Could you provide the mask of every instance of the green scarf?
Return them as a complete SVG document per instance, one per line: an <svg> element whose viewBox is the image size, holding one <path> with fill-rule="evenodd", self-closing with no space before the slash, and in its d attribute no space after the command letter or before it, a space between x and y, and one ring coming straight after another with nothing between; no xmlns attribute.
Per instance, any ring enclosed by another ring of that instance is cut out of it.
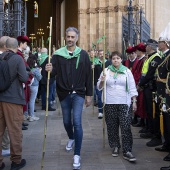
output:
<svg viewBox="0 0 170 170"><path fill-rule="evenodd" d="M49 55L45 53L41 53L41 54L38 58L39 64L41 65L45 60L48 56Z"/></svg>
<svg viewBox="0 0 170 170"><path fill-rule="evenodd" d="M96 58L95 65L100 65L102 68L103 63L104 63L108 60L105 59L105 62L102 62L99 58Z"/></svg>
<svg viewBox="0 0 170 170"><path fill-rule="evenodd" d="M96 65L98 58L96 57L93 58L95 59L91 58L90 59L90 55L89 57L90 61L95 65Z"/></svg>
<svg viewBox="0 0 170 170"><path fill-rule="evenodd" d="M67 46L66 46L64 47L63 47L54 52L54 55L58 55L63 57L67 59L71 59L75 57L77 58L76 67L77 70L78 66L80 58L80 53L82 49L76 46L75 50L73 52L73 56L69 55L69 53L67 49Z"/></svg>
<svg viewBox="0 0 170 170"><path fill-rule="evenodd" d="M116 68L112 65L108 66L108 70L109 69L116 74L114 74L114 79L117 78L119 72L119 74L125 74L124 71L127 70L127 67L126 67L121 64L118 69ZM126 91L129 92L127 80L127 76L126 79Z"/></svg>

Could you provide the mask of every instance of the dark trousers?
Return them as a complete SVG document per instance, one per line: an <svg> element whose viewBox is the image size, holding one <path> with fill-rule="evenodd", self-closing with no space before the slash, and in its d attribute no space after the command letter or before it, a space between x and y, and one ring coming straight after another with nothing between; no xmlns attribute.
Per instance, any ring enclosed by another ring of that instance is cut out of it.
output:
<svg viewBox="0 0 170 170"><path fill-rule="evenodd" d="M149 87L145 87L143 93L144 93L144 97L145 107L147 115L147 126L148 130L152 133L154 133L153 117L153 113L152 98L152 92Z"/></svg>
<svg viewBox="0 0 170 170"><path fill-rule="evenodd" d="M155 118L153 118L153 107L152 94L152 90L148 87L147 86L144 90L144 96L145 106L147 114L147 127L150 132L155 136L160 139L161 138L160 131L160 119L159 104L155 104L156 108L155 109L156 114L155 112Z"/></svg>
<svg viewBox="0 0 170 170"><path fill-rule="evenodd" d="M109 144L111 148L117 147L120 148L119 130L119 126L120 126L122 139L122 148L124 153L129 152L127 151L131 152L132 151L132 147L133 141L131 129L131 112L129 109L128 105L124 104L106 104L105 107L105 118L107 127L108 137Z"/></svg>
<svg viewBox="0 0 170 170"><path fill-rule="evenodd" d="M164 145L168 148L170 149L170 115L167 113L163 113L163 117L164 131L164 138L165 140ZM165 91L165 83L159 82L157 82L157 89L158 101L157 106L158 108L161 102L161 99L158 97L160 96L164 98L166 96ZM160 109L158 109L159 113L159 117L160 115ZM160 126L159 127L160 129Z"/></svg>
<svg viewBox="0 0 170 170"><path fill-rule="evenodd" d="M42 104L42 108L46 108L46 97L47 85L45 84L41 84L41 92ZM52 99L52 94L53 84L50 84L49 87L49 94L48 103L48 107L51 107L50 102Z"/></svg>
<svg viewBox="0 0 170 170"><path fill-rule="evenodd" d="M170 113L168 112L163 112L163 117L164 129L164 133L165 143L164 143L170 150ZM166 94L165 96L166 98L166 102L169 106L170 104L170 96Z"/></svg>

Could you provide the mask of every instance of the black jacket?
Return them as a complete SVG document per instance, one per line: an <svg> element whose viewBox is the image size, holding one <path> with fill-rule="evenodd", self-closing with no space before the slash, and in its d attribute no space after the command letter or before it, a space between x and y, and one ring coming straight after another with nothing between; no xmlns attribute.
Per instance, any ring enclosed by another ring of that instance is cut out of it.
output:
<svg viewBox="0 0 170 170"><path fill-rule="evenodd" d="M41 85L47 85L48 72L45 70L45 67L48 62L48 56L40 66L42 69L41 73L42 77L41 81L40 82ZM54 83L55 79L55 77L50 77L50 79L49 84L50 84Z"/></svg>
<svg viewBox="0 0 170 170"><path fill-rule="evenodd" d="M92 82L91 65L87 52L83 50L81 50L80 54L80 58L77 70L76 67L77 58L75 57L71 59L66 59L63 57L58 55L54 55L52 58L53 70L51 74L53 76L57 75L56 76L56 88L59 99L61 101L70 93L71 93L74 91L79 95L83 97L88 96L92 96Z"/></svg>
<svg viewBox="0 0 170 170"><path fill-rule="evenodd" d="M0 102L4 102L16 104L23 105L25 105L25 96L24 92L23 83L27 82L29 76L28 75L27 70L26 72L26 67L22 58L17 54L13 52L9 52L12 53L14 54L12 55L8 61L10 76L11 76L11 80L13 80L11 86L5 91L0 93ZM3 52L6 53L8 52Z"/></svg>
<svg viewBox="0 0 170 170"><path fill-rule="evenodd" d="M102 66L100 65L95 65L94 70L94 85L96 86L101 73L103 70L103 64ZM105 68L107 68L111 63L111 61L107 60L105 63Z"/></svg>

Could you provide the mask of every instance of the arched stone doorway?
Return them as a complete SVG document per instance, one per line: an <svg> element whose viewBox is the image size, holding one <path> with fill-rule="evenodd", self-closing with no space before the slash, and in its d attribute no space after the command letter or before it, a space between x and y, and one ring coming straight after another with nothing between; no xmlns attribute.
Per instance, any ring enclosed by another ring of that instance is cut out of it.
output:
<svg viewBox="0 0 170 170"><path fill-rule="evenodd" d="M65 32L66 28L70 27L71 26L78 28L78 1L76 0L56 0L56 33L56 46L58 47L63 45L64 38L65 36Z"/></svg>
<svg viewBox="0 0 170 170"><path fill-rule="evenodd" d="M36 34L38 29L38 28L42 28L44 31L44 38L45 42L48 38L49 34L49 29L46 28L49 24L50 19L51 15L53 17L52 40L52 45L54 45L58 48L63 45L63 39L65 36L65 29L71 26L78 28L78 0L55 0L51 1L47 0L36 0L39 6L39 14L38 18L34 18L33 14L34 8L33 10L34 5L34 1L29 1L27 2L28 6L28 23L29 21L28 28L28 36L33 33ZM41 38L37 34L37 41Z"/></svg>

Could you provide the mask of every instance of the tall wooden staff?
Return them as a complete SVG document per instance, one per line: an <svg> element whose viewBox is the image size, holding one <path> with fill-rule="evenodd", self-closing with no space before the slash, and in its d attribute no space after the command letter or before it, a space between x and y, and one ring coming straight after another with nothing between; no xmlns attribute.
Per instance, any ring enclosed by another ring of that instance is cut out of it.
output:
<svg viewBox="0 0 170 170"><path fill-rule="evenodd" d="M104 111L105 105L105 87L106 89L105 85L105 81L104 80L103 94L103 146L105 149L105 109ZM105 59L106 47L105 49L106 42L106 38L104 38L103 43L103 49L104 53L103 58L103 75L105 75ZM104 26L104 37L105 35L105 17L103 22Z"/></svg>
<svg viewBox="0 0 170 170"><path fill-rule="evenodd" d="M94 115L94 89L95 91L94 86L94 62L95 60L94 59L95 55L93 57L93 62L92 60L93 64L92 63L93 67L92 69L93 79L93 117ZM93 48L94 52L95 53L95 48Z"/></svg>
<svg viewBox="0 0 170 170"><path fill-rule="evenodd" d="M46 145L47 128L48 110L48 105L49 91L49 87L50 75L50 71L48 71L47 85L46 100L46 113L45 117L44 130L44 134L43 149L42 155L41 166L41 170L43 170L44 166L44 160ZM50 63L51 55L51 43L52 27L52 17L50 17L50 26L49 41L49 50L48 63Z"/></svg>
<svg viewBox="0 0 170 170"><path fill-rule="evenodd" d="M92 70L93 78L93 116L94 114L94 89L95 91L94 86L94 56L93 58L93 62L92 60L93 64L92 63L93 67Z"/></svg>

